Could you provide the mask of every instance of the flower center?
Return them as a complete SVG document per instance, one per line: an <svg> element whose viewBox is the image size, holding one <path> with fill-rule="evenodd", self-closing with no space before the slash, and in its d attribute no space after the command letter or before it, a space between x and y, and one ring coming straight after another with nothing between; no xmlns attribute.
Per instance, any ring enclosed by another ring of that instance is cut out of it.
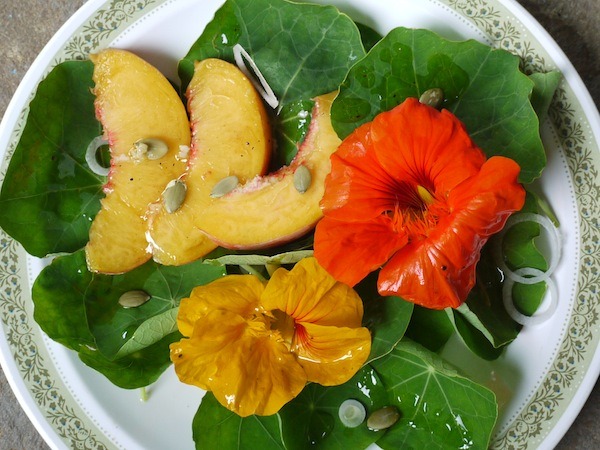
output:
<svg viewBox="0 0 600 450"><path fill-rule="evenodd" d="M429 230L435 226L439 219L439 203L429 189L419 184L415 186L408 183L404 183L396 187L395 194L396 201L394 206L394 210L389 214L392 219L394 230L397 232L401 230L408 233L410 240L427 237Z"/></svg>
<svg viewBox="0 0 600 450"><path fill-rule="evenodd" d="M435 200L433 196L427 189L420 185L417 185L417 193L421 200L427 205L431 205Z"/></svg>
<svg viewBox="0 0 600 450"><path fill-rule="evenodd" d="M270 326L271 331L274 331L278 333L283 341L290 350L291 348L296 328L295 320L290 316L284 312L280 310L274 310L270 312L273 316Z"/></svg>

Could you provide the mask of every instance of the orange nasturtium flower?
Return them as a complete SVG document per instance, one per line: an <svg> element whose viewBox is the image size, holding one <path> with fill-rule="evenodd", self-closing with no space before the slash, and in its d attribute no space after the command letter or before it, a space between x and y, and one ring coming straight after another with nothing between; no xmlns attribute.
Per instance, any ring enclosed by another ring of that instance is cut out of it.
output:
<svg viewBox="0 0 600 450"><path fill-rule="evenodd" d="M312 257L300 261L291 271L281 268L277 269L266 285L253 275L230 275L203 286L196 287L188 298L182 300L178 317L178 328L186 338L171 345L171 357L180 380L212 392L221 404L241 416L274 414L285 404L299 394L309 380L327 386L342 384L349 380L365 362L370 352L371 340L369 331L361 325L363 310L361 299L350 287L333 279Z"/></svg>
<svg viewBox="0 0 600 450"><path fill-rule="evenodd" d="M439 111L411 98L392 110L378 115L372 122L362 125L346 138L332 157L332 169L326 181L325 193L321 203L325 216L317 225L314 244L315 256L321 265L338 280L353 286L371 272L381 268L378 277L378 290L383 295L398 295L409 301L433 309L461 306L475 282L475 269L482 247L491 235L501 230L510 214L522 208L526 192L517 180L521 168L512 160L498 155L487 159L482 151L473 143L461 122L447 110Z"/></svg>

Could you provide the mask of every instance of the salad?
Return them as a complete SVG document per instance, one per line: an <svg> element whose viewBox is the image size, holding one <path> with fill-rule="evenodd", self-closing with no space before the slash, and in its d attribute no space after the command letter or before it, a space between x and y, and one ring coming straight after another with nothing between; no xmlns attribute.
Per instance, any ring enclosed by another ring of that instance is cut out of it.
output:
<svg viewBox="0 0 600 450"><path fill-rule="evenodd" d="M270 313L267 330L290 336L289 351L298 331L331 324L303 321L275 301L280 297L300 300L294 293L303 286L335 286L335 300L353 308L326 340L333 342L353 329L347 366L339 355L331 357L324 345L321 361L297 349L274 357L290 360L285 369L299 386L274 409L254 409L247 414L234 400L232 409L223 406L231 381L240 375L239 359L252 353L255 341L224 340L210 363L192 360L225 375L191 373L182 366L180 377L207 390L193 425L197 448L227 446L221 436L235 436L237 441L298 449L311 444L327 447L365 447L375 442L383 448L396 448L399 442L486 448L496 419L497 401L491 391L459 375L460 368L449 367L436 353L455 332L478 357L495 359L518 334L523 316L532 314L545 296L547 279L538 275L554 266L535 247L533 240L540 232L540 224L550 229L542 201L526 189L541 174L546 160L538 129L560 76L556 73L523 75L517 57L472 41L451 43L426 30L396 29L382 37L332 8L284 2L235 2L227 1L180 64L180 91L183 95L194 79L199 60L235 61L235 44L247 52L246 63L256 65L247 78L264 78L278 103L264 107L276 146L267 171L281 174L264 185L277 185L287 179L303 201L316 185L322 165L309 166L304 142L310 142L324 107L317 98L332 93L327 116L339 140L318 204L324 215L313 234L310 230L271 242L238 243L207 233L220 247L187 262L170 250L166 260L142 262L129 270L100 270L90 266L89 245L101 206L112 189L84 149L101 147L98 136L111 137L98 111L98 60L59 64L39 87L23 137L13 157L0 198L0 226L36 257L60 253L38 278L33 289L36 320L50 337L78 352L80 359L123 388L141 388L155 381L169 364L206 343L226 338L222 325L231 323L232 311L250 324L249 316L224 305L232 298L221 284L236 279L234 289L251 308ZM484 192L491 199L506 197L496 211L483 211L484 223L478 228L466 219L466 232L477 245L465 254L447 254L448 265L433 261L426 276L477 265L476 285L471 275L452 284L453 295L438 304L439 293L402 291L408 282L399 283L407 263L392 263L416 238L400 231L404 222L435 207L437 219L424 225L435 230L446 205L437 205L437 183L409 180L417 201L410 218L387 206L380 207L377 223L346 214L339 202L343 188L351 199L357 191L372 203L388 175L390 162L378 167L372 158L354 162L352 149L370 147L373 135L388 137L404 124L403 139L430 122L430 129L468 144L468 156L440 153L442 185L465 203ZM236 396L266 395L256 403L268 406L281 382L236 391ZM189 171L196 147L176 138L181 173ZM481 247L518 209L537 219L513 224L495 241ZM52 107L63 120L40 130L40 117ZM208 212L238 228L255 224L225 215L214 207ZM472 188L453 191L462 183L451 180L467 165ZM193 342L199 320L218 332ZM239 178L233 189L213 198L242 196L248 192ZM37 229L19 226L30 217L44 217ZM290 48L303 52L297 57L272 57ZM53 132L68 137L61 148L53 146ZM355 426L344 419L363 412L366 417ZM517 306L520 316L506 311L506 296ZM227 346L244 354L230 357L219 354ZM497 268L528 284L508 282ZM348 166L365 169L344 179ZM426 94L443 99L437 105L422 96ZM134 142L148 135L125 142L127 156ZM267 369L258 379L269 380L273 373ZM373 238L368 230L385 222ZM112 171L116 154L111 141ZM101 247L110 249L110 234ZM334 369L323 369L332 358ZM306 167L310 175L295 175ZM388 422L373 424L382 415ZM458 167L447 171L451 160ZM275 28L278 39L269 39Z"/></svg>

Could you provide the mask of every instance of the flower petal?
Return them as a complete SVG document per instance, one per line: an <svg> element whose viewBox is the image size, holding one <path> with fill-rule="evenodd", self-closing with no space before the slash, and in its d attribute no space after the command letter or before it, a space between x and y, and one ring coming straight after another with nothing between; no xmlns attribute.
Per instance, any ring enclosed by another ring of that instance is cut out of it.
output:
<svg viewBox="0 0 600 450"><path fill-rule="evenodd" d="M304 323L300 329L295 340L295 350L298 355L298 361L305 370L308 380L327 386L339 385L349 380L360 368L365 362L369 356L371 344L371 337L367 328L344 328Z"/></svg>
<svg viewBox="0 0 600 450"><path fill-rule="evenodd" d="M372 145L370 135L370 124L365 124L357 129L343 141L331 158L331 170L325 181L325 192L321 202L321 206L325 215L330 217L352 221L364 221L375 217L388 210L393 210L394 204L393 179L381 166L370 149Z"/></svg>
<svg viewBox="0 0 600 450"><path fill-rule="evenodd" d="M246 321L240 316L224 310L218 310L204 316L202 320L190 335L192 338L186 338L170 345L170 357L174 364L176 372L180 381L208 390L211 382L214 378L219 368L224 362L225 355L229 354L232 349L232 345L240 340L246 327Z"/></svg>
<svg viewBox="0 0 600 450"><path fill-rule="evenodd" d="M380 272L378 280L378 289L381 295L397 295L410 302L432 309L443 309L447 307L457 308L463 302L475 281L475 265L479 258L479 254L463 252L455 239L451 237L442 240L428 239L417 243L413 243L396 253ZM461 260L464 264L457 264L447 256L452 255L457 263Z"/></svg>
<svg viewBox="0 0 600 450"><path fill-rule="evenodd" d="M227 311L217 310L208 314L196 324L192 337L171 345L171 358L174 363L177 375L182 382L195 385L212 392L221 404L244 418L253 414L268 415L276 413L283 405L300 393L306 382L306 375L294 356L282 342L273 339L264 322L250 322L238 315Z"/></svg>
<svg viewBox="0 0 600 450"><path fill-rule="evenodd" d="M448 202L452 210L450 215L442 220L426 239L409 244L397 253L380 272L378 284L381 295L398 295L407 300L429 308L438 309L449 307L455 308L464 302L475 281L476 264L479 260L481 249L491 235L501 230L510 214L522 208L526 192L517 181L520 168L514 161L501 157L493 157L484 164L480 172L475 176L461 184L451 192Z"/></svg>
<svg viewBox="0 0 600 450"><path fill-rule="evenodd" d="M452 114L446 110L440 111L420 103L417 99L409 98L393 110L380 114L373 120L371 131L374 152L381 165L387 173L393 174L394 178L402 182L408 181L432 191L443 198L447 192L466 179L476 174L485 160L485 155L472 141L461 122Z"/></svg>
<svg viewBox="0 0 600 450"><path fill-rule="evenodd" d="M251 339L244 337L236 346L236 354L229 354L229 363L221 367L210 387L216 398L226 407L243 417L255 414L260 415L271 415L276 413L288 402L298 395L305 386L307 379L305 372L294 356L283 343L275 340L268 336L264 336Z"/></svg>
<svg viewBox="0 0 600 450"><path fill-rule="evenodd" d="M456 220L461 222L465 226L476 230L487 237L501 230L509 216L523 207L525 200L525 191L522 185L517 182L520 171L519 165L511 159L500 156L493 156L482 167L478 175L466 181L451 193L448 198L448 205L454 211L460 211L460 214L456 214Z"/></svg>
<svg viewBox="0 0 600 450"><path fill-rule="evenodd" d="M252 275L232 275L215 280L209 284L195 287L189 297L181 301L178 316L178 329L185 336L191 336L194 325L198 320L210 312L217 309L224 309L244 317L248 316L257 306L264 287L261 281Z"/></svg>
<svg viewBox="0 0 600 450"><path fill-rule="evenodd" d="M406 233L395 233L392 222L385 214L367 222L357 223L350 223L330 218L326 216L317 224L314 241L314 254L321 265L336 279L352 287L371 272L379 268L399 249L406 245L408 239Z"/></svg>
<svg viewBox="0 0 600 450"><path fill-rule="evenodd" d="M261 298L261 304L265 310L279 310L284 312L296 322L306 322L337 326L360 327L363 314L363 307L361 299L355 291L346 285L338 282L320 266L315 258L305 258L295 265L291 272L281 268L274 273Z"/></svg>

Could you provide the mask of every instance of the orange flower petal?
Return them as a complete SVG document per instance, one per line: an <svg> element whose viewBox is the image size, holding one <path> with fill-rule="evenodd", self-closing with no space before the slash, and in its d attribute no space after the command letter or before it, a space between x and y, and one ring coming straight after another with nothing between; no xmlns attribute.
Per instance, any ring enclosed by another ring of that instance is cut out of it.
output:
<svg viewBox="0 0 600 450"><path fill-rule="evenodd" d="M408 236L404 233L395 231L391 220L386 216L382 215L368 222L350 223L325 216L317 225L315 235L314 255L322 266L336 279L352 287L371 272L382 266L394 253L408 243Z"/></svg>
<svg viewBox="0 0 600 450"><path fill-rule="evenodd" d="M274 273L265 289L261 298L261 305L267 310L279 310L284 312L296 322L307 322L333 326L360 327L363 314L363 307L361 299L356 292L346 285L338 282L318 264L315 258L305 258L295 265L291 272L281 268Z"/></svg>
<svg viewBox="0 0 600 450"><path fill-rule="evenodd" d="M308 323L304 323L298 326L294 346L299 362L305 370L309 381L313 381L325 386L332 386L344 383L354 375L366 361L369 355L371 346L371 337L367 328L342 328Z"/></svg>
<svg viewBox="0 0 600 450"><path fill-rule="evenodd" d="M456 217L464 226L476 230L488 236L498 232L503 228L506 221L512 212L520 210L524 205L526 193L522 185L517 182L520 171L519 165L511 159L499 156L493 156L483 165L479 174L463 183L460 188L451 192L448 198L448 204L452 210L464 211L461 217Z"/></svg>
<svg viewBox="0 0 600 450"><path fill-rule="evenodd" d="M525 197L525 190L517 181L520 168L514 161L501 157L493 157L484 164L478 175L466 181L452 192L448 201L452 211L451 215L443 219L425 240L414 242L399 251L385 266L380 273L378 282L379 290L382 295L398 295L408 300L429 308L438 309L449 307L457 308L464 301L475 282L476 265L480 257L480 252L490 235L501 230L511 213L522 208Z"/></svg>
<svg viewBox="0 0 600 450"><path fill-rule="evenodd" d="M461 122L452 114L445 110L441 112L431 107L421 104L416 98L409 98L399 106L390 111L380 114L373 120L371 130L374 153L383 168L397 180L422 186L433 191L440 197L466 179L476 174L485 160L485 155L472 141Z"/></svg>
<svg viewBox="0 0 600 450"><path fill-rule="evenodd" d="M370 123L358 128L343 141L331 158L331 170L325 181L326 190L320 205L327 216L352 221L362 221L371 219L394 206L394 192L388 188L394 180L383 169L375 157L374 153L367 150L371 145L370 132Z"/></svg>
<svg viewBox="0 0 600 450"><path fill-rule="evenodd" d="M191 336L194 325L198 320L215 309L224 309L244 317L248 316L257 306L264 287L259 279L251 275L233 275L220 278L208 284L194 288L189 298L182 299L178 315L178 329L185 336Z"/></svg>

